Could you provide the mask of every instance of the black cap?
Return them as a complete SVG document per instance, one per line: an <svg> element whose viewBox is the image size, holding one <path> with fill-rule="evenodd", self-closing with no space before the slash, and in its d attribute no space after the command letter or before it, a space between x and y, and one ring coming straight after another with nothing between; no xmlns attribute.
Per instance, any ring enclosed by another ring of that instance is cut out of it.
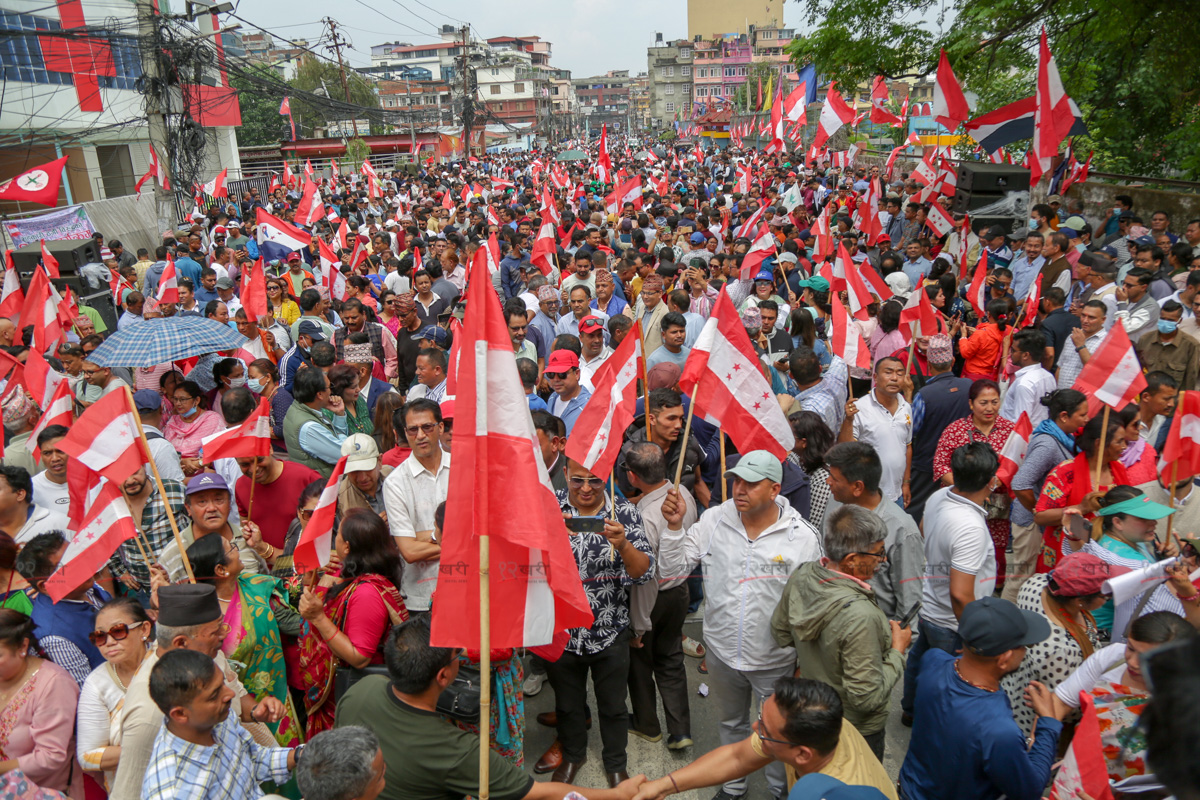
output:
<svg viewBox="0 0 1200 800"><path fill-rule="evenodd" d="M207 584L175 584L160 587L158 592L159 610L158 622L169 627L188 627L205 624L221 619L222 615L215 588Z"/></svg>
<svg viewBox="0 0 1200 800"><path fill-rule="evenodd" d="M1009 650L1038 643L1048 638L1051 632L1049 622L1040 615L1020 609L1010 601L993 597L985 597L968 604L964 609L959 621L958 632L964 643L973 653L986 657L994 657Z"/></svg>
<svg viewBox="0 0 1200 800"><path fill-rule="evenodd" d="M1001 225L995 225L989 228L985 236L986 239L991 239L1001 237L1006 237L1007 233Z"/></svg>

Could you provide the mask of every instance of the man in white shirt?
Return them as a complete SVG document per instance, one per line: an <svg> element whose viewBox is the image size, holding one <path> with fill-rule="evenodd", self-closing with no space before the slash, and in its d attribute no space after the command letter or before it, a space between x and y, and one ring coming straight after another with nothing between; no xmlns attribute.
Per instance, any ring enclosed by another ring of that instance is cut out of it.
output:
<svg viewBox="0 0 1200 800"><path fill-rule="evenodd" d="M733 479L732 499L706 511L694 525L684 529L685 503L674 489L669 490L660 510L668 525L659 542L659 572L663 575L688 575L699 562L704 561L705 612L704 623L708 676L720 723L719 733L723 746L747 738L751 733L751 710L755 696L764 701L778 678L792 676L795 669L795 650L780 647L772 637L770 621L790 576L801 564L821 558L822 550L816 530L780 495L783 468L778 458L765 450L748 452L723 477ZM781 797L786 787L785 769L778 762L765 769L771 793ZM744 778L726 782L723 791L728 797L741 797L747 791Z"/></svg>
<svg viewBox="0 0 1200 800"><path fill-rule="evenodd" d="M36 505L69 516L70 499L67 483L67 471L68 455L57 448L57 444L67 435L68 429L61 425L51 425L43 429L36 439L41 458L42 471L33 476L33 500Z"/></svg>
<svg viewBox="0 0 1200 800"><path fill-rule="evenodd" d="M910 481L912 457L912 435L913 423L911 406L900 392L905 375L904 367L898 358L889 356L880 359L875 366L875 386L869 394L858 401L849 400L837 441L858 441L871 445L878 452L883 468L879 489L886 500L893 501L902 500L905 506L911 498Z"/></svg>
<svg viewBox="0 0 1200 800"><path fill-rule="evenodd" d="M921 658L933 646L953 654L963 646L958 633L958 622L965 605L994 593L997 567L994 544L988 530L983 503L994 488L999 461L991 447L984 442L972 442L955 450L950 459L954 485L935 492L926 503L923 521L926 565L923 584L919 635L907 660L902 701L903 721L910 725Z"/></svg>
<svg viewBox="0 0 1200 800"><path fill-rule="evenodd" d="M436 583L440 560L440 544L434 538L434 516L437 506L447 498L450 469L450 453L442 450L440 442L443 429L442 413L438 404L426 397L408 402L403 408L404 434L413 453L384 480L383 494L388 526L405 562L401 588L409 612L429 612Z"/></svg>
<svg viewBox="0 0 1200 800"><path fill-rule="evenodd" d="M604 321L597 316L589 315L579 322L579 327L581 347L580 366L580 383L590 392L595 390L591 379L613 353L612 349L605 344L605 328Z"/></svg>
<svg viewBox="0 0 1200 800"><path fill-rule="evenodd" d="M1078 315L1082 327L1074 329L1060 357L1057 372L1057 386L1061 389L1072 388L1077 377L1103 340L1106 332L1107 306L1101 300L1088 300L1081 308Z"/></svg>
<svg viewBox="0 0 1200 800"><path fill-rule="evenodd" d="M179 453L175 448L162 434L161 394L151 389L142 389L133 393L135 407L139 414L149 447L150 456L154 459L160 477L164 480L174 480L184 484L186 479L182 470Z"/></svg>
<svg viewBox="0 0 1200 800"><path fill-rule="evenodd" d="M1046 348L1046 335L1038 330L1024 329L1013 337L1010 359L1017 370L1000 409L999 415L1015 424L1023 411L1027 413L1034 428L1048 417L1048 408L1040 403L1044 396L1056 390L1058 385L1054 376L1042 366Z"/></svg>

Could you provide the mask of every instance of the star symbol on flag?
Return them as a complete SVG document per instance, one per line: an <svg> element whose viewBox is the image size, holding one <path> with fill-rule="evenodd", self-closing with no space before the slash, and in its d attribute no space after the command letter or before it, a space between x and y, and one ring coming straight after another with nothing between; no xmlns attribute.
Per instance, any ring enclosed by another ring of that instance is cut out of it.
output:
<svg viewBox="0 0 1200 800"><path fill-rule="evenodd" d="M597 435L598 439L602 441L607 438L605 433L601 432Z"/></svg>
<svg viewBox="0 0 1200 800"><path fill-rule="evenodd" d="M769 393L764 392L763 395L763 400L768 400L770 397Z"/></svg>
<svg viewBox="0 0 1200 800"><path fill-rule="evenodd" d="M761 404L757 402L755 403L754 403L753 407L755 410L759 410L761 406Z"/></svg>
<svg viewBox="0 0 1200 800"><path fill-rule="evenodd" d="M742 366L738 363L733 364L733 369L736 373L736 371L740 371L741 367Z"/></svg>
<svg viewBox="0 0 1200 800"><path fill-rule="evenodd" d="M732 376L732 374L731 373L727 373L726 378L726 380L731 380Z"/></svg>
<svg viewBox="0 0 1200 800"><path fill-rule="evenodd" d="M96 534L94 531L90 531L86 534L85 539L90 542L96 538Z"/></svg>

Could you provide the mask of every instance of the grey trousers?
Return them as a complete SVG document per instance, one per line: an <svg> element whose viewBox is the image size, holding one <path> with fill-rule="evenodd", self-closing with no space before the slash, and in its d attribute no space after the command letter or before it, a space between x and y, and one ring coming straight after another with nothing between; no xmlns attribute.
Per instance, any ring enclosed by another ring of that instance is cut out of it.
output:
<svg viewBox="0 0 1200 800"><path fill-rule="evenodd" d="M737 670L718 659L709 647L706 658L711 696L717 705L717 714L720 720L719 736L721 744L725 745L748 738L752 734L751 723L757 719L762 702L773 693L773 685L778 678L794 675L794 667L790 665L765 670L745 671ZM777 761L764 768L771 793L777 797L786 793L787 787L785 765ZM745 795L747 788L746 778L741 778L724 784L726 793L737 796Z"/></svg>

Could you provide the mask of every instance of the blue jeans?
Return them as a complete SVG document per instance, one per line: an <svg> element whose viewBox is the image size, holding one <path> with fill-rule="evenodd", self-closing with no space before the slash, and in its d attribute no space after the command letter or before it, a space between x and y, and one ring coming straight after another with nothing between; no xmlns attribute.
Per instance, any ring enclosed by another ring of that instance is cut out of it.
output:
<svg viewBox="0 0 1200 800"><path fill-rule="evenodd" d="M937 648L955 655L962 647L962 640L957 632L934 624L921 618L919 633L907 659L904 677L904 686L901 707L903 712L912 715L917 681L920 671L920 663L925 653L932 648Z"/></svg>

